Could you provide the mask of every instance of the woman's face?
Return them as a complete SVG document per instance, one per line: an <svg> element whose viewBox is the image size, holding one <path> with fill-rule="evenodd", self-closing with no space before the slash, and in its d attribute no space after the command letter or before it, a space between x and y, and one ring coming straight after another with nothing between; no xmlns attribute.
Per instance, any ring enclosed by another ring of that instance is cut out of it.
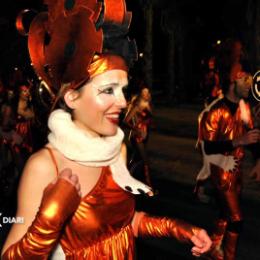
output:
<svg viewBox="0 0 260 260"><path fill-rule="evenodd" d="M149 100L151 97L150 93L148 88L143 88L145 89L142 89L141 93L141 97L146 100Z"/></svg>
<svg viewBox="0 0 260 260"><path fill-rule="evenodd" d="M81 128L86 130L93 136L114 136L117 132L119 120L119 115L126 106L126 101L122 90L128 85L127 72L120 70L110 70L94 77L84 86L80 93L80 95L75 101L75 105L73 111L73 117L75 124Z"/></svg>
<svg viewBox="0 0 260 260"><path fill-rule="evenodd" d="M29 88L25 87L22 87L20 90L20 98L24 99L25 100L29 99L30 95L30 91Z"/></svg>

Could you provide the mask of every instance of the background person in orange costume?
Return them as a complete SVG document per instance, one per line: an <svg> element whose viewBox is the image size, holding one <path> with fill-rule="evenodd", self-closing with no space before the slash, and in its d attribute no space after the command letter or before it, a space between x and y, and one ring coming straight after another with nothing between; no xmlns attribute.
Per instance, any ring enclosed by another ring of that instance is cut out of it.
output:
<svg viewBox="0 0 260 260"><path fill-rule="evenodd" d="M147 86L140 89L140 93L132 98L131 102L128 106L128 110L125 117L124 122L130 129L129 139L134 149L134 153L139 154L136 156L140 157L143 163L143 170L146 183L152 187L152 184L149 167L149 161L146 149L146 145L148 141L149 137L149 133L150 127L152 123L152 113L151 98L151 94Z"/></svg>
<svg viewBox="0 0 260 260"><path fill-rule="evenodd" d="M204 110L200 116L199 125L199 141L203 157L203 166L197 177L197 181L204 181L209 177L213 186L216 190L216 198L217 204L220 210L219 218L215 221L215 230L211 236L213 243L213 249L209 252L210 259L216 259L235 260L238 238L242 230L243 222L243 217L240 204L240 198L242 186L242 180L241 163L244 156L244 146L251 148L256 158L256 165L252 171L260 178L260 144L260 129L253 129L253 123L250 111L249 105L244 101L248 96L251 84L252 78L248 72L235 70L231 67L223 76L222 81L222 88L224 92L224 97L215 101Z"/></svg>

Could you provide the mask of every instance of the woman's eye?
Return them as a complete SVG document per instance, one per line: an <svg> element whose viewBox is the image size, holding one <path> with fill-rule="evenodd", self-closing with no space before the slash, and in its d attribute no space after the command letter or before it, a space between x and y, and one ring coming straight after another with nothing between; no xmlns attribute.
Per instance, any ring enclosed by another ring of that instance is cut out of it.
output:
<svg viewBox="0 0 260 260"><path fill-rule="evenodd" d="M100 90L100 94L104 93L105 94L111 94L109 95L114 94L114 91L112 87L111 88L107 88L103 90Z"/></svg>

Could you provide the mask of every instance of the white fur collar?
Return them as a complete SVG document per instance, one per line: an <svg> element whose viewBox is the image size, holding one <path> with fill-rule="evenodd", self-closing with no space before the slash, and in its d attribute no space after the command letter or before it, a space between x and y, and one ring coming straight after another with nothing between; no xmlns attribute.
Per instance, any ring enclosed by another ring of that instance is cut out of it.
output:
<svg viewBox="0 0 260 260"><path fill-rule="evenodd" d="M96 167L110 166L113 178L120 187L135 194L147 193L147 192L151 191L150 187L135 179L130 174L126 167L123 159L120 153L121 146L124 135L123 131L119 127L116 136L106 137L91 137L87 132L80 129L73 123L70 114L61 109L57 109L51 113L48 122L48 126L51 131L48 137L49 142L67 158L76 162L82 165Z"/></svg>

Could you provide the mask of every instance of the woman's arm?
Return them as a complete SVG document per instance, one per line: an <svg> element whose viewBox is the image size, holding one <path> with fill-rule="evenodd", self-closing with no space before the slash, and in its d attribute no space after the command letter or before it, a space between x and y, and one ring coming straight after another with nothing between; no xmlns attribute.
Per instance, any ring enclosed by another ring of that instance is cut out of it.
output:
<svg viewBox="0 0 260 260"><path fill-rule="evenodd" d="M23 100L19 100L18 105L17 111L18 115L20 115L24 117L26 119L30 119L34 117L34 112L32 108L28 107L28 101Z"/></svg>
<svg viewBox="0 0 260 260"><path fill-rule="evenodd" d="M133 230L135 236L146 237L173 237L182 242L192 242L194 245L192 249L192 253L197 256L206 252L210 249L212 243L210 239L205 230L198 227L192 225L181 220L164 217L152 216L143 212L136 212L132 222Z"/></svg>
<svg viewBox="0 0 260 260"><path fill-rule="evenodd" d="M50 167L47 167L43 169L42 165L44 162L48 164L48 160L46 160L41 156L42 152L40 152L30 157L24 169L20 182L18 192L18 206L16 214L17 217L24 217L24 224L13 224L9 234L3 248L3 251L12 244L18 241L26 232L35 217L41 202L43 191L48 184L55 179L55 174L52 169L47 169Z"/></svg>
<svg viewBox="0 0 260 260"><path fill-rule="evenodd" d="M23 172L18 191L18 208L16 216L24 218L24 224L14 224L11 229L2 251L2 259L46 259L53 246L54 246L59 235L60 230L64 221L71 213L75 211L80 199L75 186L79 189L75 176L71 174L71 171L67 169L62 172L59 178L55 178L55 171L46 152L41 151L31 157L27 163ZM70 203L71 207L65 207ZM60 195L62 191L62 198Z"/></svg>
<svg viewBox="0 0 260 260"><path fill-rule="evenodd" d="M133 129L135 126L133 122L133 118L134 118L138 110L138 107L135 105L134 105L127 114L124 120L124 122L129 128Z"/></svg>

